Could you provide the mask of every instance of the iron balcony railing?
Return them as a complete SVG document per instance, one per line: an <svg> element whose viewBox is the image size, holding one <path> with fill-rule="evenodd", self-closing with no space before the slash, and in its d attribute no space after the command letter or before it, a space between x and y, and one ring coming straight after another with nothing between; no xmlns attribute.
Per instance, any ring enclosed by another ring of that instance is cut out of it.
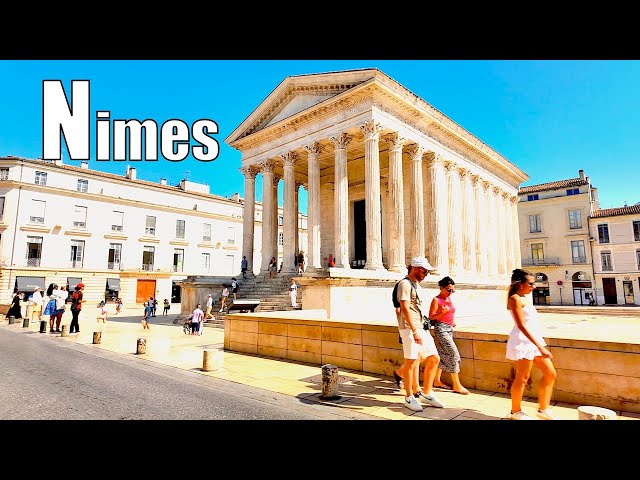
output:
<svg viewBox="0 0 640 480"><path fill-rule="evenodd" d="M585 257L573 257L572 259L572 263L577 264L582 264L587 263L587 258Z"/></svg>
<svg viewBox="0 0 640 480"><path fill-rule="evenodd" d="M30 216L30 222L35 223L44 223L44 217L42 217Z"/></svg>
<svg viewBox="0 0 640 480"><path fill-rule="evenodd" d="M546 257L546 258L525 259L525 258L521 259L522 265L525 266L550 266L559 265L559 257Z"/></svg>
<svg viewBox="0 0 640 480"><path fill-rule="evenodd" d="M142 268L140 268L144 271L153 271L154 267L153 269L154 265L152 264L142 264Z"/></svg>
<svg viewBox="0 0 640 480"><path fill-rule="evenodd" d="M27 266L34 267L40 267L41 259L39 258L28 258L27 261Z"/></svg>
<svg viewBox="0 0 640 480"><path fill-rule="evenodd" d="M111 228L112 231L122 232L123 229L122 225L112 225Z"/></svg>
<svg viewBox="0 0 640 480"><path fill-rule="evenodd" d="M119 262L108 262L108 269L115 270L120 270L121 265L120 264Z"/></svg>

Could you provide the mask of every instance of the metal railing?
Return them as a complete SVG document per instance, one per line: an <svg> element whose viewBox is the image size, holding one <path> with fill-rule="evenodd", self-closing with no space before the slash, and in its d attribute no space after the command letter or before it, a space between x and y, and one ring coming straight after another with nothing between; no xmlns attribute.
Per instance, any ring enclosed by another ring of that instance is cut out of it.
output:
<svg viewBox="0 0 640 480"><path fill-rule="evenodd" d="M154 267L153 269L154 265L152 264L142 264L142 268L140 268L144 271L153 271Z"/></svg>
<svg viewBox="0 0 640 480"><path fill-rule="evenodd" d="M41 259L39 258L28 258L27 261L27 266L34 267L40 267Z"/></svg>
<svg viewBox="0 0 640 480"><path fill-rule="evenodd" d="M522 266L544 266L559 265L559 257L547 257L540 259L524 259L526 258L521 259Z"/></svg>
<svg viewBox="0 0 640 480"><path fill-rule="evenodd" d="M42 217L30 216L30 222L35 223L44 223L44 217Z"/></svg>
<svg viewBox="0 0 640 480"><path fill-rule="evenodd" d="M85 228L86 226L86 222L74 221L73 224L74 227L78 227Z"/></svg>
<svg viewBox="0 0 640 480"><path fill-rule="evenodd" d="M118 262L108 262L108 269L115 270L120 270L121 266L122 265Z"/></svg>
<svg viewBox="0 0 640 480"><path fill-rule="evenodd" d="M181 272L183 271L183 267L180 265L172 265L172 271L175 272Z"/></svg>
<svg viewBox="0 0 640 480"><path fill-rule="evenodd" d="M111 228L112 231L122 232L123 230L123 226L121 225L112 225Z"/></svg>
<svg viewBox="0 0 640 480"><path fill-rule="evenodd" d="M587 261L586 257L572 257L572 263L575 264L582 264L587 263Z"/></svg>
<svg viewBox="0 0 640 480"><path fill-rule="evenodd" d="M8 180L9 175L9 171L8 169L6 170L0 170L0 180Z"/></svg>
<svg viewBox="0 0 640 480"><path fill-rule="evenodd" d="M69 265L71 269L72 268L77 268L81 269L82 267L83 262L81 261L72 260Z"/></svg>
<svg viewBox="0 0 640 480"><path fill-rule="evenodd" d="M150 235L156 236L155 235L155 233L156 229L152 227L146 227L145 230L145 234Z"/></svg>

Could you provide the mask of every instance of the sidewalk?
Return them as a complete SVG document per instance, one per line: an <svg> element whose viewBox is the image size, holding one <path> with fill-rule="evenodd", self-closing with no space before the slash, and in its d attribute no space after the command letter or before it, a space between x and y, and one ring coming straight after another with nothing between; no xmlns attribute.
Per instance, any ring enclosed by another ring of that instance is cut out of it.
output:
<svg viewBox="0 0 640 480"><path fill-rule="evenodd" d="M99 344L93 345L93 333L96 329L96 322L86 314L80 320L80 333L64 337L59 334L42 334L38 336L53 342L66 341L89 345L93 348L102 349L197 373L292 396L306 402L310 401L333 405L337 408L355 411L380 419L401 420L423 420L428 419L451 420L494 420L507 419L510 411L510 399L508 395L471 389L471 395L460 395L446 390L434 390L446 408L440 409L426 406L422 412L414 412L403 406L404 392L397 389L395 381L390 377L366 374L345 369L339 369L338 393L341 397L333 401L319 399L322 389L321 368L317 366L224 351L223 346L224 330L205 326L202 336L184 335L181 323L172 325L177 312L166 316L159 314L151 321L150 330L143 330L139 316L120 316L110 319ZM560 419L578 420L577 405L552 402L554 415ZM39 324L32 322L28 328L23 328L21 318L12 326L3 318L0 328L8 328L26 333L39 331ZM207 372L202 371L204 349L214 349L214 370ZM525 397L522 410L535 419L537 401L535 397ZM618 420L640 420L640 414L617 411ZM136 355L137 338L146 338L147 349L145 354Z"/></svg>

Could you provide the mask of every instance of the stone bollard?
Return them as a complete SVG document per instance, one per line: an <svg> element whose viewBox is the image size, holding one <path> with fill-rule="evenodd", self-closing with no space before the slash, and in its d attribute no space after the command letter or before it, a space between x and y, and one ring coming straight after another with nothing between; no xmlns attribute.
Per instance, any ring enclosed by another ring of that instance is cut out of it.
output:
<svg viewBox="0 0 640 480"><path fill-rule="evenodd" d="M93 332L93 344L100 344L101 342L101 338L102 332Z"/></svg>
<svg viewBox="0 0 640 480"><path fill-rule="evenodd" d="M9 322L10 326L11 324L15 324L15 315L14 317L13 315L8 317Z"/></svg>
<svg viewBox="0 0 640 480"><path fill-rule="evenodd" d="M69 333L68 330L68 325L66 324L62 324L61 329L61 337L68 337Z"/></svg>
<svg viewBox="0 0 640 480"><path fill-rule="evenodd" d="M40 326L39 333L46 333L46 321L42 320L40 322Z"/></svg>
<svg viewBox="0 0 640 480"><path fill-rule="evenodd" d="M30 323L29 318L25 318L27 317L23 318L23 323L22 327L25 328L29 328Z"/></svg>
<svg viewBox="0 0 640 480"><path fill-rule="evenodd" d="M617 419L616 413L612 410L600 407L590 406L578 406L578 420L613 420Z"/></svg>
<svg viewBox="0 0 640 480"><path fill-rule="evenodd" d="M210 371L214 370L217 366L220 360L220 351L216 349L205 349L203 352L203 364L202 371Z"/></svg>
<svg viewBox="0 0 640 480"><path fill-rule="evenodd" d="M320 397L322 399L336 399L341 397L338 394L338 381L339 377L338 372L338 367L334 365L330 364L322 365L322 393Z"/></svg>
<svg viewBox="0 0 640 480"><path fill-rule="evenodd" d="M137 347L136 354L146 354L147 342L145 338L138 338L137 341Z"/></svg>

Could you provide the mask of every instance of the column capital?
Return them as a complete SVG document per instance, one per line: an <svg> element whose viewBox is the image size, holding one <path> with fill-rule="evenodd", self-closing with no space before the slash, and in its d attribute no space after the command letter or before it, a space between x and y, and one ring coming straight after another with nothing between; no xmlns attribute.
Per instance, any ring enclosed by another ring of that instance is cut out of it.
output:
<svg viewBox="0 0 640 480"><path fill-rule="evenodd" d="M397 132L387 134L382 137L389 145L389 149L392 151L402 150L403 146L406 141L406 139L400 136Z"/></svg>
<svg viewBox="0 0 640 480"><path fill-rule="evenodd" d="M472 185L476 188L481 188L482 186L482 178L481 176L477 174L472 173L470 174Z"/></svg>
<svg viewBox="0 0 640 480"><path fill-rule="evenodd" d="M274 175L273 178L273 186L277 187L282 177L278 176L279 175Z"/></svg>
<svg viewBox="0 0 640 480"><path fill-rule="evenodd" d="M502 197L506 200L510 198L511 196L512 195L508 192L504 191L501 192Z"/></svg>
<svg viewBox="0 0 640 480"><path fill-rule="evenodd" d="M463 180L469 175L470 178L470 170L464 167L459 167L458 170L460 177Z"/></svg>
<svg viewBox="0 0 640 480"><path fill-rule="evenodd" d="M487 191L490 192L490 189L492 185L490 181L484 180L481 181L482 185L482 188Z"/></svg>
<svg viewBox="0 0 640 480"><path fill-rule="evenodd" d="M429 151L424 154L424 160L426 164L429 168L433 167L442 162L441 156L440 156L436 154L432 151Z"/></svg>
<svg viewBox="0 0 640 480"><path fill-rule="evenodd" d="M330 139L334 145L334 146L336 150L341 149L346 149L347 146L351 141L353 137L352 136L345 133L341 133L336 136L331 137Z"/></svg>
<svg viewBox="0 0 640 480"><path fill-rule="evenodd" d="M294 185L294 188L296 192L298 192L300 187L304 185L303 183L296 181Z"/></svg>
<svg viewBox="0 0 640 480"><path fill-rule="evenodd" d="M424 148L414 143L415 144L408 145L406 149L407 154L408 154L413 161L421 161L424 153Z"/></svg>
<svg viewBox="0 0 640 480"><path fill-rule="evenodd" d="M275 162L271 160L265 160L259 164L259 168L262 173L273 173L276 166Z"/></svg>
<svg viewBox="0 0 640 480"><path fill-rule="evenodd" d="M284 166L294 166L296 162L300 157L300 156L296 151L291 151L281 155L280 156L284 164Z"/></svg>
<svg viewBox="0 0 640 480"><path fill-rule="evenodd" d="M445 160L444 163L444 167L446 171L447 174L451 174L457 168L457 164L453 161L449 160Z"/></svg>
<svg viewBox="0 0 640 480"><path fill-rule="evenodd" d="M255 179L258 172L257 171L254 166L244 166L239 168L239 171L248 179Z"/></svg>
<svg viewBox="0 0 640 480"><path fill-rule="evenodd" d="M496 196L500 194L501 190L498 186L493 186L492 189L493 192Z"/></svg>
<svg viewBox="0 0 640 480"><path fill-rule="evenodd" d="M316 156L323 152L325 148L325 146L316 141L310 144L303 147L305 151L307 151L310 156L312 155Z"/></svg>
<svg viewBox="0 0 640 480"><path fill-rule="evenodd" d="M383 128L381 124L376 122L373 120L369 120L359 127L364 134L365 140L372 139L378 139L381 132Z"/></svg>

